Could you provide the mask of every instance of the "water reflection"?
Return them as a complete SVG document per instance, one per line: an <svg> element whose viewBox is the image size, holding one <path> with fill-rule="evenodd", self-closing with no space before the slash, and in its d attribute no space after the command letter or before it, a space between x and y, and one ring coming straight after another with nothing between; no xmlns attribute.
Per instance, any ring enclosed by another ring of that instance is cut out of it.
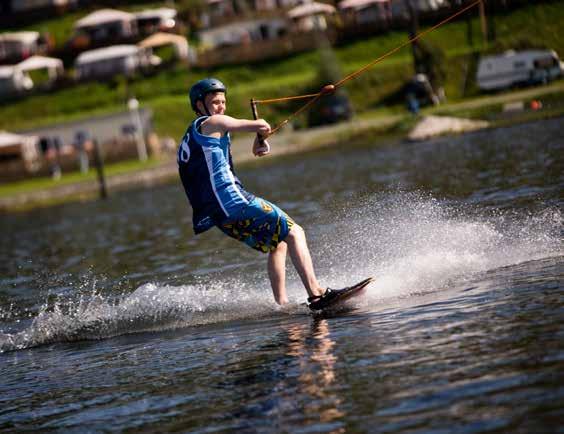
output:
<svg viewBox="0 0 564 434"><path fill-rule="evenodd" d="M346 414L342 408L343 400L334 386L336 378L335 369L337 359L333 351L336 342L330 336L329 322L325 319L317 319L312 322L311 326L295 324L288 324L286 330L288 337L287 355L296 359L299 371L298 380L298 389L306 398L303 410L304 415L319 419L323 423L328 423L343 418ZM343 427L330 431L336 433L345 432Z"/></svg>
<svg viewBox="0 0 564 434"><path fill-rule="evenodd" d="M60 344L0 355L0 430L50 430L105 430L157 432L461 432L472 433L510 431L550 432L563 419L562 338L562 192L564 188L561 119L420 143L351 149L346 147L276 161L269 169L246 169L242 176L250 190L271 198L311 230L312 246L326 281L343 283L375 273L379 283L361 313L313 320L300 309L284 315L270 310L263 259L216 232L193 238L186 200L178 185L112 195L107 201L73 205L0 218L3 231L0 252L0 333L22 332L31 342ZM202 316L214 322L164 334L131 334L163 324L172 327L200 324ZM115 333L128 335L88 344L61 344L83 335L100 338ZM52 308L56 296L63 314L41 316L45 302ZM92 308L74 314L81 298ZM319 173L331 173L319 182Z"/></svg>

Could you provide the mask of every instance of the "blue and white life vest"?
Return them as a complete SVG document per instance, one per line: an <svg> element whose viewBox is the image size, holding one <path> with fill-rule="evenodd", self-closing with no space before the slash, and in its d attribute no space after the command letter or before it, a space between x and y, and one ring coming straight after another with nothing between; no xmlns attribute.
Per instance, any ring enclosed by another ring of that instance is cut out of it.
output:
<svg viewBox="0 0 564 434"><path fill-rule="evenodd" d="M228 133L219 139L201 134L200 129L202 122L206 120L208 116L202 116L192 122L185 134L179 146L177 158L179 172L184 188L193 210L193 226L196 234L203 232L239 211L254 199L253 195L245 190L234 172L232 158L230 150L230 138Z"/></svg>

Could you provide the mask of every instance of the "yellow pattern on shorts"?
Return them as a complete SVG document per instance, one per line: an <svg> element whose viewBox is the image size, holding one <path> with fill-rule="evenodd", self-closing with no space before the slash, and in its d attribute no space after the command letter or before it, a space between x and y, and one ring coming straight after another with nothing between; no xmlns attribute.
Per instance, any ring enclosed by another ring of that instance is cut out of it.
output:
<svg viewBox="0 0 564 434"><path fill-rule="evenodd" d="M275 250L279 244L294 224L293 220L284 212L268 202L258 199L254 207L249 209L249 215L238 220L225 221L219 226L222 231L231 237L243 242L250 247L265 253Z"/></svg>
<svg viewBox="0 0 564 434"><path fill-rule="evenodd" d="M268 213L272 212L272 207L264 201L260 200L262 208L266 213Z"/></svg>

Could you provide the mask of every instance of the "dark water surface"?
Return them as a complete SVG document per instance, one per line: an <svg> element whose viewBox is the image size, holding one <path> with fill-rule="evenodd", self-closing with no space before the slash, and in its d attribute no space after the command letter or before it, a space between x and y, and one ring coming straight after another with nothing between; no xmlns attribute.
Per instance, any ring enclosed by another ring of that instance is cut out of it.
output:
<svg viewBox="0 0 564 434"><path fill-rule="evenodd" d="M346 147L259 163L238 173L248 189L277 203L305 227L321 283L337 288L373 274L378 279L347 313L314 319L301 304L306 296L288 262L290 306L283 309L273 303L265 268L265 257L213 230L197 238L192 235L189 209L179 183L144 191L116 193L106 201L77 204L0 217L2 231L0 257L0 431L259 432L352 432L407 433L564 432L564 247L563 242L564 168L563 118L424 142Z"/></svg>

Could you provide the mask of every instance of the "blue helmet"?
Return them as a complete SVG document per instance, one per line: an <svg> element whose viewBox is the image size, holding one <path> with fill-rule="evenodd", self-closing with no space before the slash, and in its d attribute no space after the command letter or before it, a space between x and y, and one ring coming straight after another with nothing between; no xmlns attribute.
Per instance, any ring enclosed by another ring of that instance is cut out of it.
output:
<svg viewBox="0 0 564 434"><path fill-rule="evenodd" d="M210 93L221 92L226 93L226 87L220 80L213 78L206 78L199 81L193 85L190 89L189 94L191 106L194 111L198 113L197 104L196 106L197 101L204 101L205 96Z"/></svg>

